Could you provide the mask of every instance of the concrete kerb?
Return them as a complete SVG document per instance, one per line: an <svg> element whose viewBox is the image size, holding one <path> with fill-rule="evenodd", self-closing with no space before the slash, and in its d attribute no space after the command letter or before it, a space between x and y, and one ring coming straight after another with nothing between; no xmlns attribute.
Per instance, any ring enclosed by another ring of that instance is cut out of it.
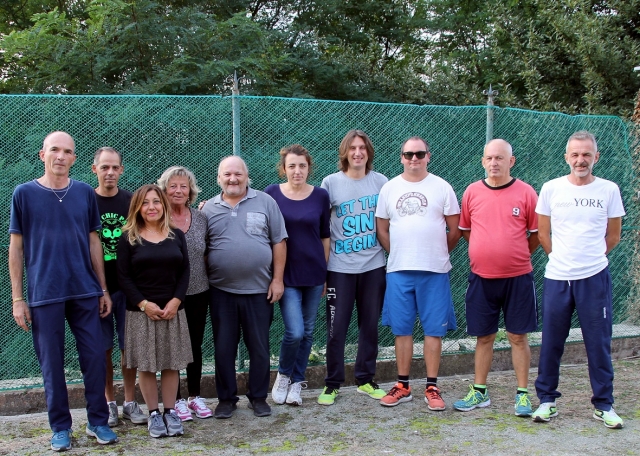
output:
<svg viewBox="0 0 640 456"><path fill-rule="evenodd" d="M31 388L21 390L7 391L0 393L0 415L15 415L47 411L43 388ZM474 374L474 352L461 354L446 354L442 356L439 377ZM640 355L640 337L614 339L612 343L612 359L620 359ZM586 353L583 342L566 343L562 364L587 364ZM382 360L377 363L376 381L383 383L395 380L397 375L395 360ZM511 353L509 349L495 350L492 366L492 371L512 370ZM320 388L324 387L325 365L310 366L307 371L308 388ZM69 402L71 408L85 408L84 388L82 384L68 385ZM217 397L214 375L207 375L202 378L201 391L202 397L213 398ZM425 365L422 358L416 358L412 360L411 378L426 378ZM248 372L237 373L238 392L241 396L246 393ZM346 366L346 386L354 386L354 365L351 363ZM531 367L536 367L539 356L539 346L531 347L532 358ZM120 404L124 398L122 383L116 382L116 400ZM182 397L187 397L186 378L181 378ZM141 393L137 387L136 401L144 403ZM275 380L276 372L271 371L271 384Z"/></svg>

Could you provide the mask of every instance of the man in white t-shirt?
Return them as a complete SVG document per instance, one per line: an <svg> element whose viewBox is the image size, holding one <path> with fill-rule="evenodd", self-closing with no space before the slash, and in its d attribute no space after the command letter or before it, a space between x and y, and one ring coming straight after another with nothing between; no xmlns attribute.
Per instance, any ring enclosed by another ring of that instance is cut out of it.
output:
<svg viewBox="0 0 640 456"><path fill-rule="evenodd" d="M384 185L380 192L376 214L377 234L380 244L389 254L387 269L387 286L383 307L382 324L390 326L395 337L395 347L398 372L398 382L380 402L384 406L394 406L412 399L409 377L413 348L413 327L418 314L424 331L424 354L427 376L425 399L430 410L445 410L445 404L436 385L442 346L442 337L456 326L448 273L451 268L449 253L456 245L460 237L458 226L460 211L456 196L451 186L444 180L428 172L427 167L431 157L427 142L419 137L412 137L402 145L401 156L404 172Z"/></svg>
<svg viewBox="0 0 640 456"><path fill-rule="evenodd" d="M555 400L561 396L558 390L560 362L571 324L571 318L575 308L579 318L589 365L589 374L593 395L591 401L595 408L593 418L604 422L607 428L623 428L623 420L613 411L613 368L611 360L612 314L612 290L607 255L620 242L621 218L625 213L618 187L615 183L593 176L592 170L599 157L595 137L587 131L580 131L573 134L567 142L565 159L570 168L570 174L545 183L542 188L536 209L538 216L539 240L549 259L545 272L543 299L543 334L538 373L535 384L540 406L532 415L533 421L546 422L558 414Z"/></svg>

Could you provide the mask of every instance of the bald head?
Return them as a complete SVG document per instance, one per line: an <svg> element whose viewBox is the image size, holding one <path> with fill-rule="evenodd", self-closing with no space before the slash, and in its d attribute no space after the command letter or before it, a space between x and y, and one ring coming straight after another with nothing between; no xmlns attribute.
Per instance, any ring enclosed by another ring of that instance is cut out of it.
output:
<svg viewBox="0 0 640 456"><path fill-rule="evenodd" d="M74 154L75 152L75 142L72 137L72 136L67 133L63 131L55 131L48 134L44 139L43 143L42 150L46 150L49 145L53 142L63 141L68 144L70 142L73 146Z"/></svg>
<svg viewBox="0 0 640 456"><path fill-rule="evenodd" d="M243 167L246 174L248 175L248 168L245 161L240 157L239 156L235 156L231 155L233 156L228 156L223 158L220 162L218 170L218 176L220 176L222 168L227 164L233 162L237 163L238 164Z"/></svg>
<svg viewBox="0 0 640 456"><path fill-rule="evenodd" d="M493 139L486 144L484 148L484 154L486 155L488 151L501 151L506 154L507 158L513 156L512 147L508 142L503 139Z"/></svg>

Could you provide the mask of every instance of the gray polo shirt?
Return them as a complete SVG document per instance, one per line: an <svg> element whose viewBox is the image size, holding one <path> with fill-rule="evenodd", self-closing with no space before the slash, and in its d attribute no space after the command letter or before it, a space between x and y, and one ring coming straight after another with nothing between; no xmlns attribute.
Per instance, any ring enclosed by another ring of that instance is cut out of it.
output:
<svg viewBox="0 0 640 456"><path fill-rule="evenodd" d="M260 191L248 188L247 195L233 208L218 195L206 203L202 210L207 219L209 236L207 257L209 281L210 285L229 293L246 294L267 293L272 277L272 246L287 238L284 220L277 204L272 197Z"/></svg>

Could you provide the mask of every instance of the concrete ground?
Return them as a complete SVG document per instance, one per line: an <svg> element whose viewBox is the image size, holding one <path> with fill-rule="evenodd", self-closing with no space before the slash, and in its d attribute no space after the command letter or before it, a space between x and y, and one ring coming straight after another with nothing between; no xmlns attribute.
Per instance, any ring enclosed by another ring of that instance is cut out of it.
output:
<svg viewBox="0 0 640 456"><path fill-rule="evenodd" d="M392 408L383 407L367 396L358 394L354 386L342 388L334 406L320 406L315 401L320 390L303 390L304 405L298 407L273 405L273 416L257 419L248 408L246 398L242 397L235 415L229 420L195 420L185 424L185 436L173 438L151 439L144 427L121 421L115 430L121 440L115 445L101 446L85 435L86 415L83 409L73 409L74 427L73 449L68 454L97 454L158 455L203 454L238 455L261 454L319 455L324 454L349 455L419 454L504 455L524 454L543 455L640 454L640 390L638 386L639 358L633 357L615 361L615 409L626 422L623 430L610 430L592 418L591 395L586 364L562 366L560 389L564 396L558 400L559 416L544 424L514 416L515 375L512 371L492 372L488 382L492 404L487 408L464 413L453 410L452 403L466 394L469 383L474 380L471 375L456 375L439 378L439 384L448 409L442 412L429 412L423 400L424 380L412 380L414 400ZM35 413L30 415L0 416L0 454L34 455L48 453L50 434L45 413ZM207 399L208 406L215 407L217 400ZM535 378L536 370L531 369L530 386ZM385 383L383 388L388 389L393 383Z"/></svg>

